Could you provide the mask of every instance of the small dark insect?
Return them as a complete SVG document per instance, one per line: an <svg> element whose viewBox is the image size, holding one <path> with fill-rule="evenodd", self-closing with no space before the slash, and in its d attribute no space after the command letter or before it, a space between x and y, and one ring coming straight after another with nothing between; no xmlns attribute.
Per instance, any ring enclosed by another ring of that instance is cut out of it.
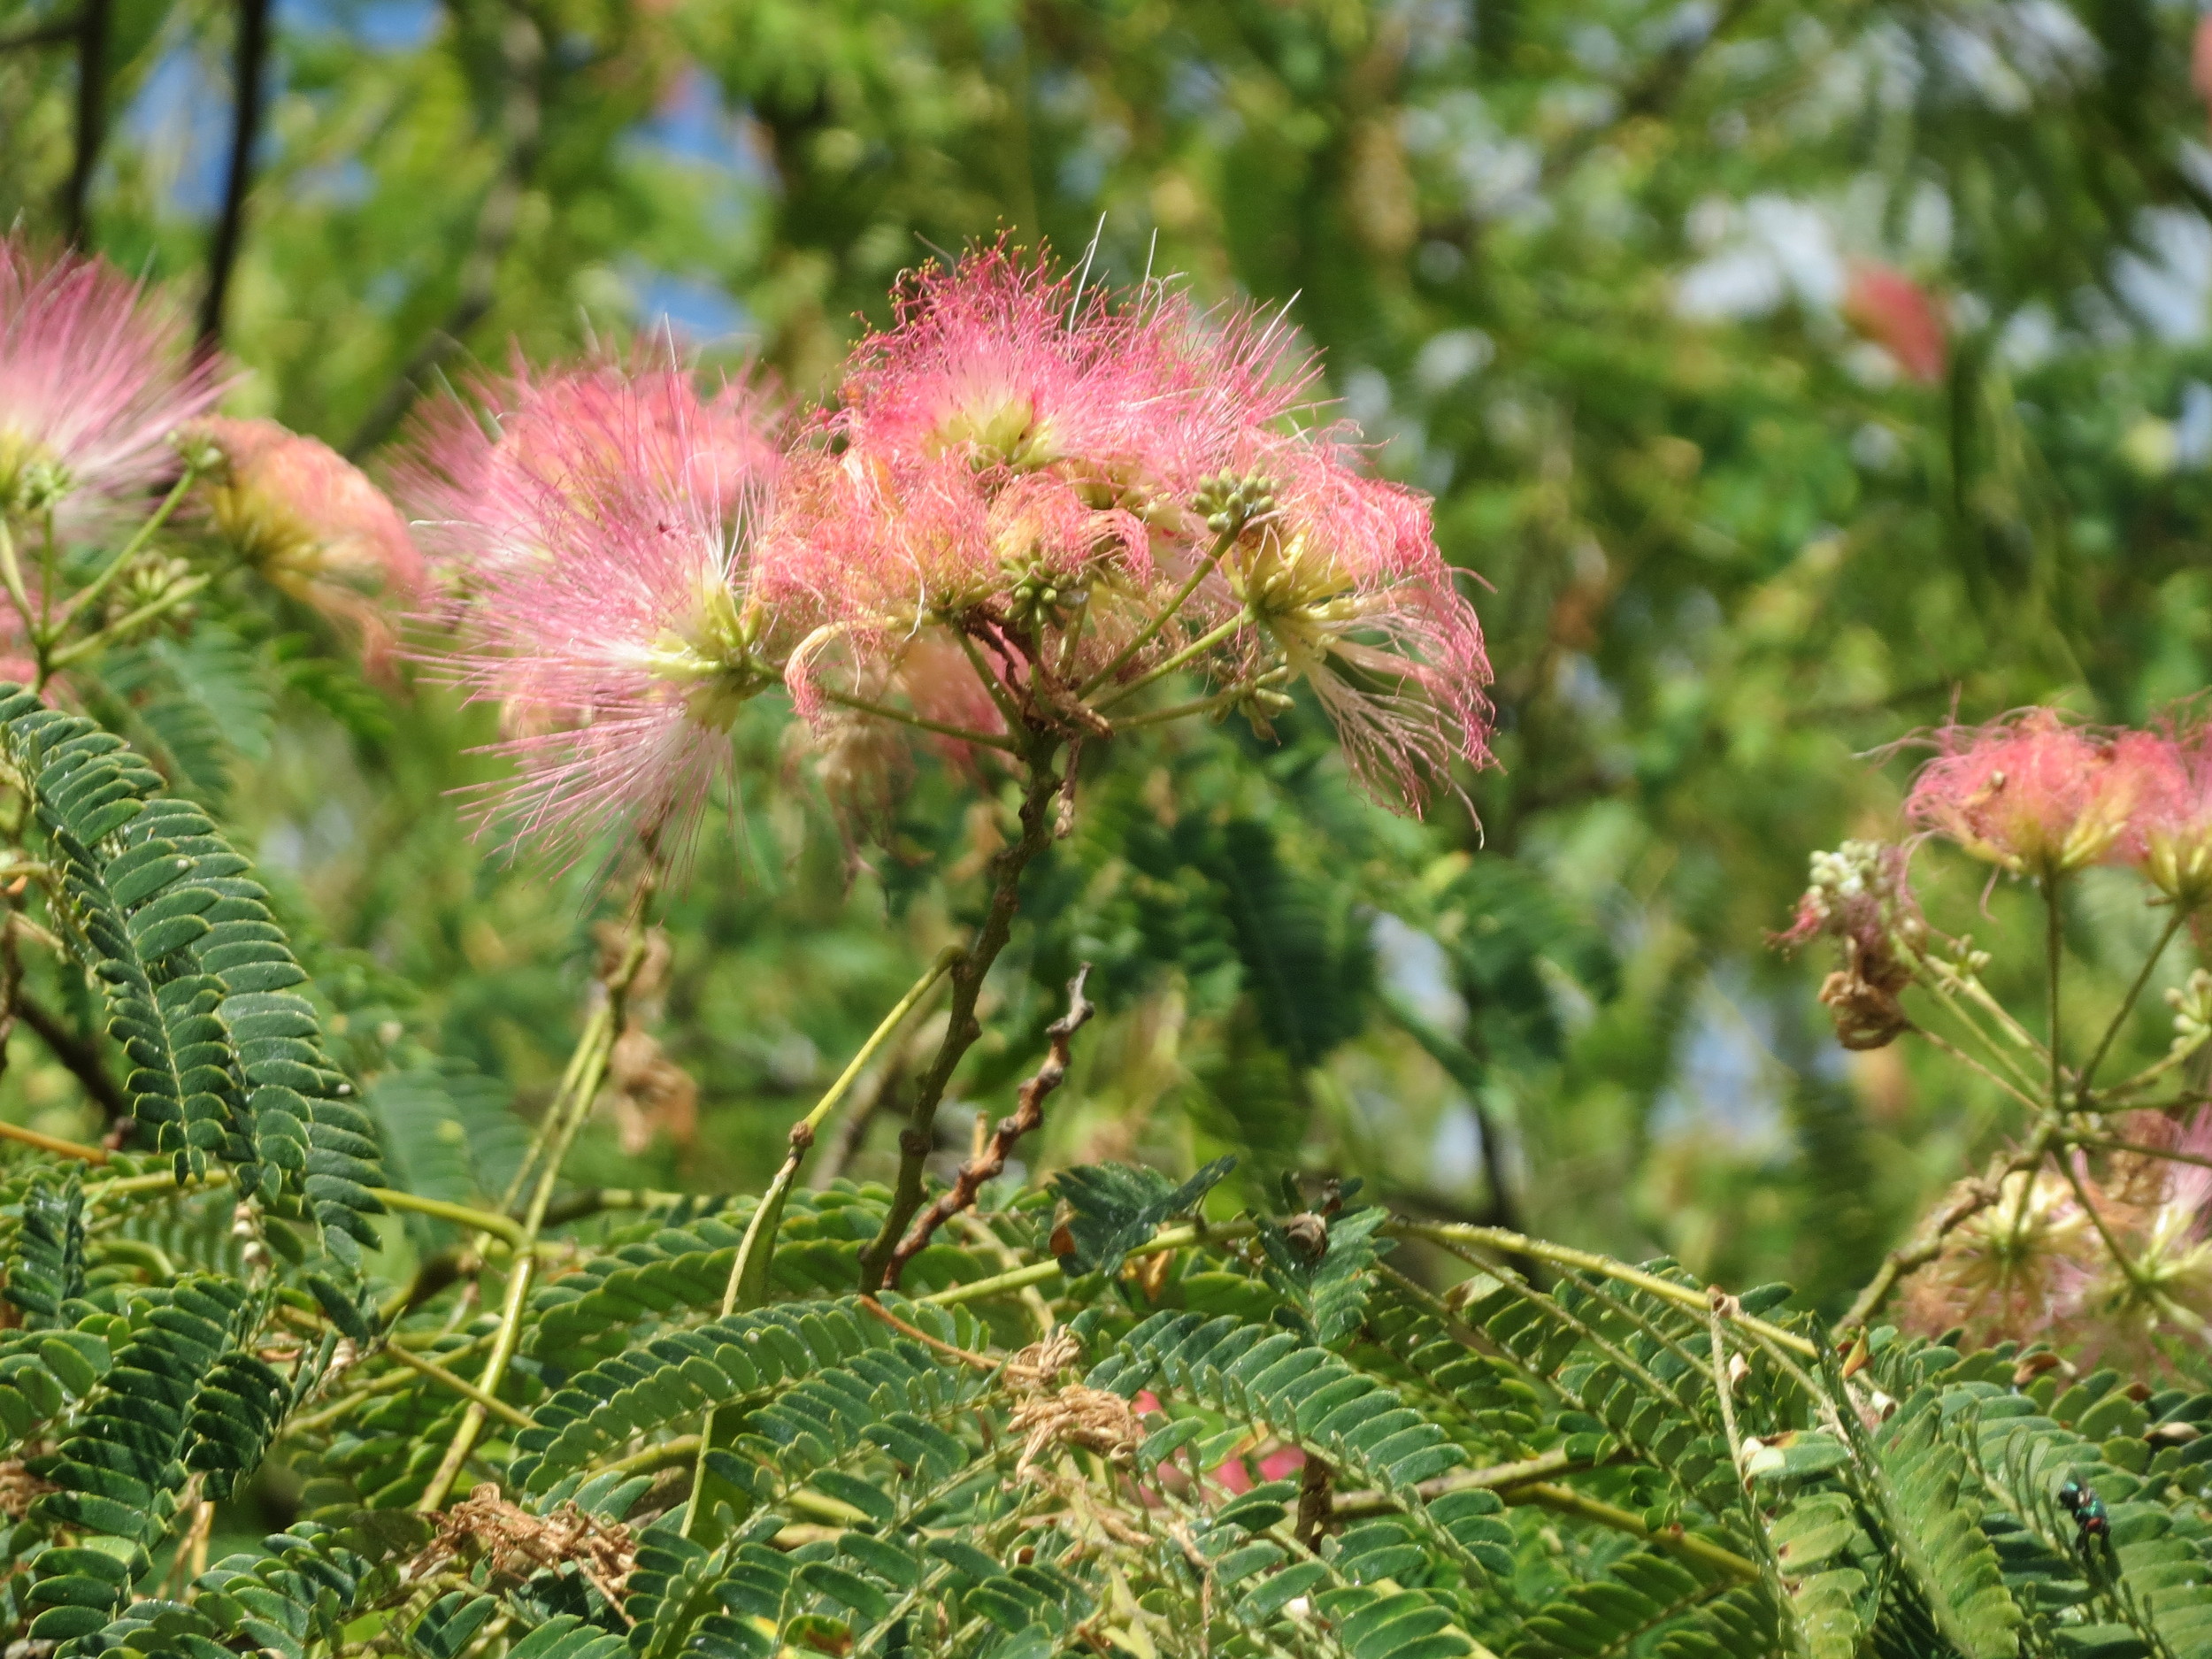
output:
<svg viewBox="0 0 2212 1659"><path fill-rule="evenodd" d="M2103 1502L2093 1491L2086 1490L2077 1479L2070 1479L2062 1485L2056 1495L2057 1503L2074 1516L2084 1540L2109 1535L2109 1519Z"/></svg>

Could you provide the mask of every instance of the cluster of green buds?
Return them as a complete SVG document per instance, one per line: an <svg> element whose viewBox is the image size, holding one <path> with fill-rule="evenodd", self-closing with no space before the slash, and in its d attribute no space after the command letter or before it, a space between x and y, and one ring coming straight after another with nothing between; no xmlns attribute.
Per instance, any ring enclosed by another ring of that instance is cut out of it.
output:
<svg viewBox="0 0 2212 1659"><path fill-rule="evenodd" d="M1273 481L1257 472L1239 476L1225 471L1201 481L1194 498L1194 507L1203 518L1208 528L1218 536L1234 534L1274 510Z"/></svg>
<svg viewBox="0 0 2212 1659"><path fill-rule="evenodd" d="M42 448L4 430L0 430L0 511L18 511L35 516L50 511L70 493L74 485L65 464Z"/></svg>
<svg viewBox="0 0 2212 1659"><path fill-rule="evenodd" d="M149 549L134 557L116 580L104 603L104 619L110 627L118 626L142 609L162 603L181 584L192 579L195 573L188 560ZM188 628L193 618L194 606L180 603L163 611L162 624L177 629Z"/></svg>
<svg viewBox="0 0 2212 1659"><path fill-rule="evenodd" d="M2212 1039L2212 973L2200 967L2193 972L2184 985L2167 990L2164 1000L2174 1011L2175 1037L2171 1047L2177 1052L2193 1052Z"/></svg>
<svg viewBox="0 0 2212 1659"><path fill-rule="evenodd" d="M1063 607L1080 606L1088 601L1087 590L1079 588L1061 588L1059 577L1038 562L1032 562L1009 589L1010 616L1018 623L1034 628L1055 620Z"/></svg>

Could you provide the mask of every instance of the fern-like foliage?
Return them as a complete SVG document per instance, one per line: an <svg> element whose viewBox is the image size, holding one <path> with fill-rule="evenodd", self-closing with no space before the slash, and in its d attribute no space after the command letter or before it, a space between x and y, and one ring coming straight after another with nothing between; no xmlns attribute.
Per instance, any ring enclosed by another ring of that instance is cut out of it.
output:
<svg viewBox="0 0 2212 1659"><path fill-rule="evenodd" d="M230 1167L242 1192L259 1195L276 1213L311 1216L334 1252L349 1264L378 1239L371 1219L382 1210L371 1190L384 1184L373 1125L355 1102L353 1086L326 1058L314 1008L295 990L306 980L268 906L267 894L200 808L163 795L161 777L116 738L84 718L48 709L29 693L0 687L0 774L30 801L59 863L55 912L105 992L110 1032L131 1065L124 1082L134 1114L162 1151L173 1154L179 1179L203 1177L217 1162Z"/></svg>

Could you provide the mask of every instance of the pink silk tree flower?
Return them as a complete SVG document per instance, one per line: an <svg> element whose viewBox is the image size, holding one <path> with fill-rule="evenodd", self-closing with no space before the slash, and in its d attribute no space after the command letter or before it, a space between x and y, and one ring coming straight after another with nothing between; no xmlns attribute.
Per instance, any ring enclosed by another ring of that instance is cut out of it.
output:
<svg viewBox="0 0 2212 1659"><path fill-rule="evenodd" d="M78 528L175 475L175 461L166 440L179 426L211 406L222 388L213 363L186 364L183 326L165 306L100 258L34 253L19 236L0 240L0 511L57 507L65 527Z"/></svg>
<svg viewBox="0 0 2212 1659"><path fill-rule="evenodd" d="M330 616L360 629L369 659L380 662L391 649L392 630L377 600L412 602L426 587L426 567L396 509L366 476L319 440L292 433L273 421L213 417L194 422L181 434L184 446L205 445L220 461L205 490L205 504L217 531L273 585Z"/></svg>
<svg viewBox="0 0 2212 1659"><path fill-rule="evenodd" d="M476 407L447 398L418 418L402 488L439 572L461 587L488 565L545 555L529 536L542 517L544 491L565 493L584 504L604 485L645 489L687 512L706 508L726 525L738 523L749 500L778 467L777 419L767 394L749 381L734 380L703 396L691 373L664 354L650 351L630 365L610 359L537 374L520 365L507 377L487 379L471 388Z"/></svg>
<svg viewBox="0 0 2212 1659"><path fill-rule="evenodd" d="M1119 695L1179 666L1210 674L1258 721L1280 680L1305 679L1338 727L1356 780L1377 798L1419 809L1455 763L1487 761L1488 672L1479 625L1436 547L1426 498L1363 474L1343 434L1292 428L1317 373L1277 319L1242 311L1206 315L1157 284L1120 298L1087 290L1000 245L907 280L893 326L860 343L837 402L793 461L757 558L763 603L803 599L831 620L792 660L790 683L803 713L872 695L849 672L935 627L966 645L980 684L1031 723L1070 735L1102 733Z"/></svg>
<svg viewBox="0 0 2212 1659"><path fill-rule="evenodd" d="M1922 768L1905 803L1908 818L2008 872L2045 880L2120 856L2143 783L2140 768L2120 764L2117 745L2045 708L2032 708L1978 727L1946 726L1933 737L1939 754Z"/></svg>
<svg viewBox="0 0 2212 1659"><path fill-rule="evenodd" d="M680 402L664 381L648 384L632 398L602 380L588 398L565 403L591 414L563 424L522 423L530 441L491 468L477 523L488 532L467 573L464 596L440 615L445 639L422 647L419 657L475 699L500 703L506 738L493 748L517 762L517 778L487 788L480 816L573 859L611 829L682 841L732 756L728 733L745 701L776 683L790 640L778 627L804 628L803 609L773 616L747 596L747 528L771 472L772 450L681 422L673 429L641 417ZM701 440L695 452L681 447L684 431ZM741 481L729 474L740 464L753 469Z"/></svg>

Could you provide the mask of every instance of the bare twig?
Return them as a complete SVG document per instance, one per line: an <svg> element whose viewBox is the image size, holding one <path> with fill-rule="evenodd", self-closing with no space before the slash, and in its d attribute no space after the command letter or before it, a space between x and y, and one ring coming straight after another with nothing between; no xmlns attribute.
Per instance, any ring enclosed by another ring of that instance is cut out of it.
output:
<svg viewBox="0 0 2212 1659"><path fill-rule="evenodd" d="M503 78L500 107L502 159L479 212L473 242L461 266L453 307L419 344L346 444L348 457L357 457L376 446L397 426L419 393L422 381L459 349L468 334L489 313L495 300L498 273L515 234L521 205L541 152L546 49L542 32L524 6L510 5L500 35Z"/></svg>
<svg viewBox="0 0 2212 1659"><path fill-rule="evenodd" d="M104 138L107 83L107 50L113 0L87 0L75 23L79 65L73 161L61 211L65 234L70 243L81 244L87 240L88 200L91 181Z"/></svg>
<svg viewBox="0 0 2212 1659"><path fill-rule="evenodd" d="M233 273L244 237L246 204L253 179L254 154L262 124L271 0L238 0L234 75L234 115L231 149L222 207L210 255L209 274L199 321L198 350L211 355L221 344L227 300Z"/></svg>
<svg viewBox="0 0 2212 1659"><path fill-rule="evenodd" d="M952 1187L940 1196L916 1221L892 1254L886 1275L887 1283L895 1287L906 1263L926 1245L935 1231L951 1217L972 1207L982 1184L1003 1172L1011 1147L1025 1134L1041 1125L1043 1101L1064 1082L1070 1060L1072 1037L1096 1012L1082 991L1091 965L1085 963L1069 986L1069 1011L1047 1028L1048 1056L1042 1066L1019 1090L1016 1112L1000 1121L983 1151L962 1167Z"/></svg>

